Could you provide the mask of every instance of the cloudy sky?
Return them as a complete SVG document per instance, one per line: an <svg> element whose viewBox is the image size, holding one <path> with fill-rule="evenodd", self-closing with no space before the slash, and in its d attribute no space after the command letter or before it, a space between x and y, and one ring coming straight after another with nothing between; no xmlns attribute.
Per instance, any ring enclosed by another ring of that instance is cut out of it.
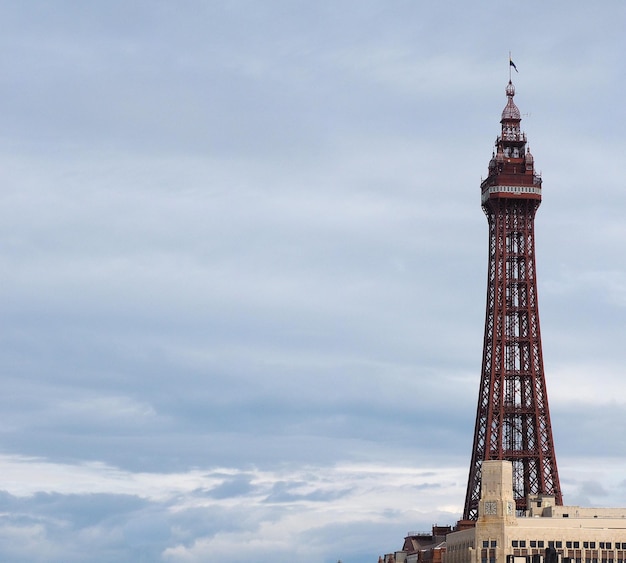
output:
<svg viewBox="0 0 626 563"><path fill-rule="evenodd" d="M517 103L545 188L536 222L540 307L546 372L559 469L566 504L626 506L626 345L626 265L625 4L620 0L575 5L566 1L509 3L402 0L338 0L334 2L170 0L0 1L0 354L0 560L11 562L247 562L374 563L380 554L401 548L405 532L457 521L464 499L478 389L486 290L487 228L478 193L499 129L512 50Z"/></svg>

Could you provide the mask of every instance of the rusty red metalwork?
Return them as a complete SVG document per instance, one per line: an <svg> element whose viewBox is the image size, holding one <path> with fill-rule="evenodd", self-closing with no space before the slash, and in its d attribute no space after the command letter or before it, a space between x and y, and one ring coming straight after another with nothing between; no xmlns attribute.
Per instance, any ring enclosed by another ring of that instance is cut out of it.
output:
<svg viewBox="0 0 626 563"><path fill-rule="evenodd" d="M527 494L553 495L557 504L562 504L562 499L551 427L543 363L538 307L535 256L534 218L541 201L542 179L534 170L534 160L526 144L526 136L520 129L521 115L514 101L515 89L510 81L506 88L507 102L501 117L502 132L496 141L496 149L489 164L489 176L481 183L481 203L488 220L489 244L487 299L481 378L472 455L463 520L477 520L480 494L481 468L483 460L508 460L513 462L514 493L518 512L525 510Z"/></svg>

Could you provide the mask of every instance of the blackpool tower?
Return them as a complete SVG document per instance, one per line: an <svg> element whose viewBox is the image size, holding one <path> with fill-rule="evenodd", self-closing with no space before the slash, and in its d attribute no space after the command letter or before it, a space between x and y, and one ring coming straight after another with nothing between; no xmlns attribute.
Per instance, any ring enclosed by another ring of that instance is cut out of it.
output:
<svg viewBox="0 0 626 563"><path fill-rule="evenodd" d="M543 494L555 497L556 504L561 505L562 500L550 420L544 372L538 307L535 256L534 218L542 197L542 181L534 169L534 161L526 142L526 136L520 129L521 115L514 101L515 89L510 80L506 88L507 102L501 117L501 134L497 139L487 178L481 184L481 203L488 220L489 244L487 298L481 378L472 454L463 520L477 520L482 462L486 460L507 460L513 463L513 485L517 511L525 511L527 494Z"/></svg>

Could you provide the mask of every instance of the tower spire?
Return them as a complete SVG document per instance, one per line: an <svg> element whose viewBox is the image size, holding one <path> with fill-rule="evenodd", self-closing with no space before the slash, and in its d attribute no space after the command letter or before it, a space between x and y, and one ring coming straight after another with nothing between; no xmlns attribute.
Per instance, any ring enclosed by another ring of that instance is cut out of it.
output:
<svg viewBox="0 0 626 563"><path fill-rule="evenodd" d="M510 79L506 89L507 102L501 116L501 132L496 141L494 155L489 163L489 175L481 184L481 203L489 225L489 253L486 314L481 376L472 455L463 518L469 520L477 519L480 494L482 462L488 460L510 460L513 464L513 482L516 507L519 512L525 509L528 494L554 495L556 504L562 504L562 499L554 449L545 380L540 332L535 267L534 216L541 202L542 179L534 170L534 159L526 145L526 135L520 130L521 114L514 101L515 87Z"/></svg>

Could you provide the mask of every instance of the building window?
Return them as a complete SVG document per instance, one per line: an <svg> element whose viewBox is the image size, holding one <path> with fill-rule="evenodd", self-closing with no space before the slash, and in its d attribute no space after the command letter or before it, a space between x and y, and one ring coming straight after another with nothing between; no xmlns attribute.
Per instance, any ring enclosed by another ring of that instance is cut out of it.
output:
<svg viewBox="0 0 626 563"><path fill-rule="evenodd" d="M497 540L491 540L491 548L496 548L497 546Z"/></svg>
<svg viewBox="0 0 626 563"><path fill-rule="evenodd" d="M537 546L537 544L536 540L530 540L530 547L532 548L536 548Z"/></svg>
<svg viewBox="0 0 626 563"><path fill-rule="evenodd" d="M580 547L580 542L578 541L574 541L574 549L579 549Z"/></svg>
<svg viewBox="0 0 626 563"><path fill-rule="evenodd" d="M544 548L544 541L538 541L538 547L540 548Z"/></svg>
<svg viewBox="0 0 626 563"><path fill-rule="evenodd" d="M612 543L610 542L606 542L605 545L606 549L612 549Z"/></svg>
<svg viewBox="0 0 626 563"><path fill-rule="evenodd" d="M566 548L571 549L572 547L572 541L566 541Z"/></svg>
<svg viewBox="0 0 626 563"><path fill-rule="evenodd" d="M525 548L526 546L526 540L520 540L520 546L521 548Z"/></svg>
<svg viewBox="0 0 626 563"><path fill-rule="evenodd" d="M562 549L562 541L556 541L556 548L558 549Z"/></svg>
<svg viewBox="0 0 626 563"><path fill-rule="evenodd" d="M589 547L589 543L590 542L587 541L583 542L583 547L584 549L588 549ZM588 561L587 563L589 563Z"/></svg>
<svg viewBox="0 0 626 563"><path fill-rule="evenodd" d="M519 547L519 541L517 540L512 540L512 547L516 548Z"/></svg>
<svg viewBox="0 0 626 563"><path fill-rule="evenodd" d="M590 542L590 547L591 549L595 549L596 547L596 542Z"/></svg>

